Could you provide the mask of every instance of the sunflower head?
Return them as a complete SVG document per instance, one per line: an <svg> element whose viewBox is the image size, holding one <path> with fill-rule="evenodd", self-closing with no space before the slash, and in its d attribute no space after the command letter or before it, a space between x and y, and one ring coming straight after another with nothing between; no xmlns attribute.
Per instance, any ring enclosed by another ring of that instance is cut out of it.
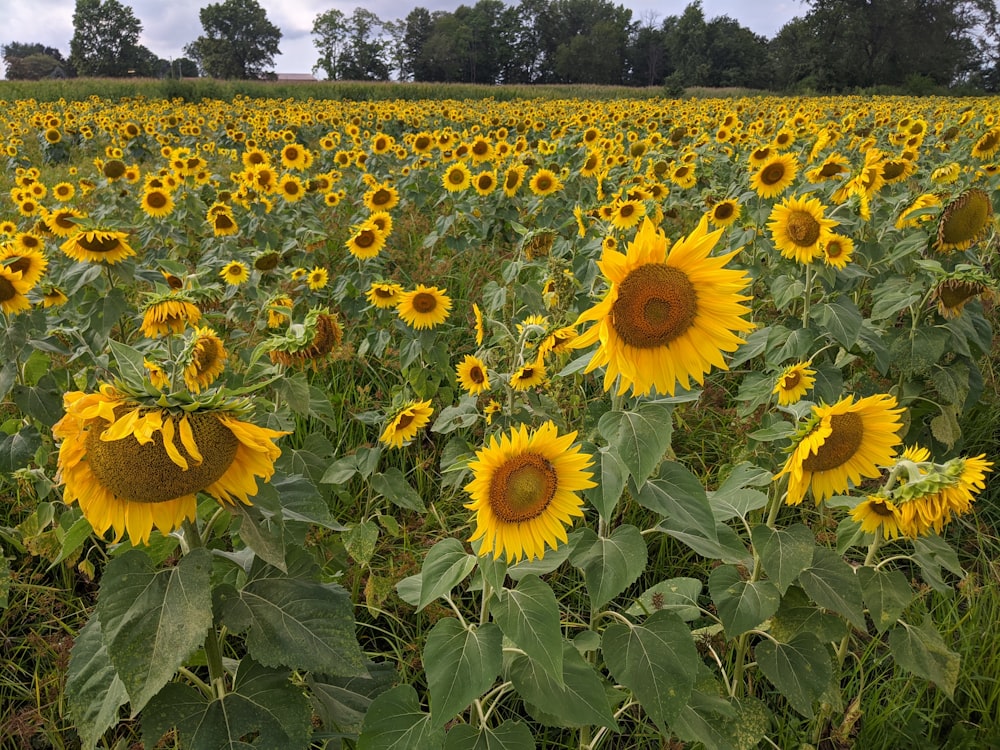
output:
<svg viewBox="0 0 1000 750"><path fill-rule="evenodd" d="M268 353L272 362L288 366L310 365L315 368L339 346L343 339L343 331L335 315L325 308L314 308L308 312L303 323L291 324L284 335L272 337L261 344Z"/></svg>
<svg viewBox="0 0 1000 750"><path fill-rule="evenodd" d="M109 230L77 230L59 247L66 255L77 261L102 262L114 264L136 254L127 241L127 233Z"/></svg>
<svg viewBox="0 0 1000 750"><path fill-rule="evenodd" d="M142 333L149 338L158 338L182 333L187 326L194 326L201 320L201 311L194 303L190 294L183 290L172 290L164 294L152 295L143 307L143 320L141 326Z"/></svg>
<svg viewBox="0 0 1000 750"><path fill-rule="evenodd" d="M965 191L945 207L938 221L937 239L933 247L940 252L947 252L966 249L983 237L992 223L993 207L989 194L979 189L970 189Z"/></svg>
<svg viewBox="0 0 1000 750"><path fill-rule="evenodd" d="M415 437L421 429L428 424L434 411L429 400L425 401L412 401L396 411L388 420L386 425L380 436L380 441L388 447L401 448Z"/></svg>

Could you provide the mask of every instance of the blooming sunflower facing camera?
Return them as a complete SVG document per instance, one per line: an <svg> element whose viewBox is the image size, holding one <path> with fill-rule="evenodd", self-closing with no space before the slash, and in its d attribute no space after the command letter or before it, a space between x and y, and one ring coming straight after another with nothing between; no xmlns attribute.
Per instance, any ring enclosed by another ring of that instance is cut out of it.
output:
<svg viewBox="0 0 1000 750"><path fill-rule="evenodd" d="M603 300L579 316L575 324L595 323L572 343L573 349L600 344L585 371L605 366L604 389L610 391L617 377L619 395L631 388L634 395L648 394L654 387L659 393L674 395L677 385L687 389L692 379L701 385L711 368L727 369L722 352L733 352L745 341L737 334L754 329L754 324L742 318L751 311L743 302L751 298L742 293L750 280L745 272L724 267L740 250L719 256L709 256L723 230L707 231L707 218L703 216L696 229L673 246L649 219L645 219L625 254L606 247L598 266L611 285Z"/></svg>
<svg viewBox="0 0 1000 750"><path fill-rule="evenodd" d="M428 400L420 402L411 402L395 413L389 420L380 437L380 441L389 447L402 448L404 444L413 439L422 428L428 424L433 413L432 403Z"/></svg>
<svg viewBox="0 0 1000 750"><path fill-rule="evenodd" d="M95 531L101 535L113 528L116 542L127 534L133 544L147 544L154 528L165 534L177 529L185 519L195 520L197 492L205 492L223 504L234 505L237 500L248 505L257 491L257 477L269 480L281 451L273 441L286 433L263 428L237 418L238 406L230 401L211 405L186 404L184 408L150 406L106 383L98 393L71 392L64 395L65 415L52 429L59 441L58 476L64 487L64 499L67 504L77 503Z"/></svg>
<svg viewBox="0 0 1000 750"><path fill-rule="evenodd" d="M407 325L418 330L432 328L442 323L449 317L452 304L451 298L447 296L446 290L420 284L413 290L404 292L399 296L396 308L399 316Z"/></svg>
<svg viewBox="0 0 1000 750"><path fill-rule="evenodd" d="M901 440L899 434L902 424L900 417L902 410L892 395L878 394L855 401L853 396L846 397L832 406L822 405L813 406L811 417L793 439L794 444L784 466L774 479L788 476L787 504L794 505L801 504L807 490L811 490L817 504L836 493L848 490L851 484L857 485L865 478L875 478L881 475L881 467L891 464Z"/></svg>
<svg viewBox="0 0 1000 750"><path fill-rule="evenodd" d="M574 518L583 516L580 491L596 486L588 469L594 461L591 456L581 452L580 445L574 443L577 433L573 432L560 436L553 422L547 422L532 432L523 424L498 438L493 436L468 465L475 478L464 487L472 499L465 507L475 512L475 530L469 542L480 540L479 555L493 554L495 560L503 554L508 562L544 557L546 546L555 549L568 541L565 528L573 523Z"/></svg>
<svg viewBox="0 0 1000 750"><path fill-rule="evenodd" d="M112 265L136 254L134 250L127 242L127 234L123 232L106 230L96 230L86 231L82 230L74 233L59 247L68 256L76 261L105 262Z"/></svg>

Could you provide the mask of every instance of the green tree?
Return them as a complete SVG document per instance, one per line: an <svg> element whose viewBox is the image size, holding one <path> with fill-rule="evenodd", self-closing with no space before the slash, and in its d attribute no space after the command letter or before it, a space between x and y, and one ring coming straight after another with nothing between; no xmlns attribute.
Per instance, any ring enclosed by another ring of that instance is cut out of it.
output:
<svg viewBox="0 0 1000 750"><path fill-rule="evenodd" d="M656 24L655 13L646 12L640 22L633 27L627 52L628 83L639 86L650 86L659 85L669 71L665 45L666 43L665 33L662 27Z"/></svg>
<svg viewBox="0 0 1000 750"><path fill-rule="evenodd" d="M684 86L710 86L711 74L711 62L709 54L708 28L700 0L686 6L680 17L669 17L664 23L667 53L675 69L671 76Z"/></svg>
<svg viewBox="0 0 1000 750"><path fill-rule="evenodd" d="M542 25L549 40L546 45L547 57L550 62L549 73L555 82L578 83L621 84L625 77L626 55L631 24L631 10L604 0L555 0L551 6L551 13L541 16Z"/></svg>
<svg viewBox="0 0 1000 750"><path fill-rule="evenodd" d="M222 3L210 4L200 10L199 17L205 33L185 47L185 54L196 61L204 74L211 77L227 79L257 79L273 76L274 56L280 53L279 44L283 33L269 21L265 11L256 0L226 0Z"/></svg>
<svg viewBox="0 0 1000 750"><path fill-rule="evenodd" d="M709 85L717 87L745 87L761 89L771 86L771 77L769 69L768 44L765 38L742 26L735 20L727 16L722 16L711 19L706 26L710 69L709 78Z"/></svg>
<svg viewBox="0 0 1000 750"><path fill-rule="evenodd" d="M403 22L405 27L403 38L403 58L404 62L401 78L422 81L431 80L423 56L423 51L434 29L434 19L428 9L417 6L406 17Z"/></svg>
<svg viewBox="0 0 1000 750"><path fill-rule="evenodd" d="M37 80L51 75L58 70L66 71L67 65L58 49L52 48L39 43L26 43L12 42L1 47L6 76L7 80Z"/></svg>
<svg viewBox="0 0 1000 750"><path fill-rule="evenodd" d="M386 43L381 37L380 33L382 22L375 13L360 7L356 7L346 22L346 36L336 68L338 78L344 80L389 80L389 68L386 59Z"/></svg>
<svg viewBox="0 0 1000 750"><path fill-rule="evenodd" d="M74 34L70 42L70 63L78 75L100 77L121 77L140 74L149 74L145 64L149 58L141 49L138 41L143 26L135 16L131 8L123 5L117 0L77 0L73 17Z"/></svg>
<svg viewBox="0 0 1000 750"><path fill-rule="evenodd" d="M313 24L312 33L315 37L313 43L321 56L313 70L322 70L328 79L333 80L337 79L338 65L344 48L347 31L346 15L338 9L330 9L316 17Z"/></svg>

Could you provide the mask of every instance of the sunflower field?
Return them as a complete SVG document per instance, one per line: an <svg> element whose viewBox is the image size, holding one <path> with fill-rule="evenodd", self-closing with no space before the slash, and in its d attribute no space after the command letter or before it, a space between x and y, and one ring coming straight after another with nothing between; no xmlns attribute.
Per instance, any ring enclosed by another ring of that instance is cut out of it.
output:
<svg viewBox="0 0 1000 750"><path fill-rule="evenodd" d="M0 748L356 748L363 750L988 747L1000 745L1000 513L992 480L1000 414L994 341L1000 136L998 100L942 97L497 98L356 101L239 95L195 102L146 96L4 101L0 137L0 488Z"/></svg>

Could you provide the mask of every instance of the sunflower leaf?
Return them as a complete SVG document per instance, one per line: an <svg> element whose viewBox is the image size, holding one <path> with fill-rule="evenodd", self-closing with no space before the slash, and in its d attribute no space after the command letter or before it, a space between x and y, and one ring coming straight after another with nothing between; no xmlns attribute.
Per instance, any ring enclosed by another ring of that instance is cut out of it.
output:
<svg viewBox="0 0 1000 750"><path fill-rule="evenodd" d="M99 616L95 613L77 636L72 649L66 686L68 711L79 733L83 747L95 747L107 729L118 722L119 710L128 700L128 694L123 683L110 661L103 639Z"/></svg>
<svg viewBox="0 0 1000 750"><path fill-rule="evenodd" d="M779 591L783 594L800 573L812 564L816 544L813 532L803 524L793 524L783 528L771 528L761 523L752 529L751 539L759 555L764 569Z"/></svg>
<svg viewBox="0 0 1000 750"><path fill-rule="evenodd" d="M820 698L827 686L832 674L831 658L827 649L813 633L805 632L796 635L787 644L768 640L762 641L755 650L758 666L771 683L782 693L796 711L810 719L813 715L813 703Z"/></svg>
<svg viewBox="0 0 1000 750"><path fill-rule="evenodd" d="M167 732L176 727L185 747L219 750L251 746L263 750L282 750L306 747L311 733L310 708L308 700L300 689L289 682L289 673L266 668L244 657L237 671L233 690L220 699L208 700L204 694L184 684L172 683L163 688L149 704L142 717L142 730L146 747L152 747Z"/></svg>
<svg viewBox="0 0 1000 750"><path fill-rule="evenodd" d="M458 724L449 730L444 746L445 750L534 750L535 745L531 732L526 724L518 721L507 720L496 727L482 726L477 729L467 724Z"/></svg>
<svg viewBox="0 0 1000 750"><path fill-rule="evenodd" d="M799 574L799 583L813 601L823 607L841 615L862 632L867 627L864 614L861 586L860 582L852 567L835 551L820 547L816 547L811 565Z"/></svg>
<svg viewBox="0 0 1000 750"><path fill-rule="evenodd" d="M368 676L341 677L311 674L307 675L306 680L314 699L316 713L327 729L338 731L354 738L360 731L366 713L375 697L392 687L397 677L397 671L391 662L367 662Z"/></svg>
<svg viewBox="0 0 1000 750"><path fill-rule="evenodd" d="M950 650L929 619L925 619L920 625L916 626L902 622L890 631L888 640L890 651L897 664L916 675L932 682L951 699L954 695L960 668L960 654Z"/></svg>
<svg viewBox="0 0 1000 750"><path fill-rule="evenodd" d="M212 621L210 578L211 570L211 552L197 547L185 555L175 567L157 571L148 555L138 550L132 550L109 562L102 578L97 610L108 655L128 693L133 717L169 681L190 655L202 645Z"/></svg>
<svg viewBox="0 0 1000 750"><path fill-rule="evenodd" d="M673 404L659 402L645 402L633 411L609 411L599 419L598 431L621 458L637 485L645 481L663 459L671 441Z"/></svg>
<svg viewBox="0 0 1000 750"><path fill-rule="evenodd" d="M898 570L887 570L882 568L862 567L856 572L861 581L864 600L876 629L881 633L894 624L916 596L907 578Z"/></svg>
<svg viewBox="0 0 1000 750"><path fill-rule="evenodd" d="M147 378L143 354L136 349L113 339L109 339L108 344L117 364L119 377L127 384L140 389Z"/></svg>
<svg viewBox="0 0 1000 750"><path fill-rule="evenodd" d="M640 532L636 527L626 524L616 528L609 537L599 537L592 531L587 529L570 557L572 564L583 571L587 590L591 600L591 609L595 612L616 596L620 594L641 575L646 566L647 548Z"/></svg>
<svg viewBox="0 0 1000 750"><path fill-rule="evenodd" d="M514 590L505 590L498 604L492 606L492 614L506 637L552 674L562 679L562 639L560 609L552 589L536 575L528 575L521 579Z"/></svg>
<svg viewBox="0 0 1000 750"><path fill-rule="evenodd" d="M426 512L426 507L418 492L410 485L401 471L395 467L390 467L384 472L375 474L371 479L372 489L399 507L419 513Z"/></svg>
<svg viewBox="0 0 1000 750"><path fill-rule="evenodd" d="M432 723L437 726L443 726L492 686L500 672L502 664L502 634L496 623L486 623L477 627L466 627L455 618L445 618L438 621L428 635L423 652L423 662L427 675Z"/></svg>
<svg viewBox="0 0 1000 750"><path fill-rule="evenodd" d="M403 684L382 693L374 699L365 716L362 730L357 743L358 750L410 750L417 747L423 750L438 750L444 746L444 729L433 723L430 714L421 711L416 689L407 684Z"/></svg>
<svg viewBox="0 0 1000 750"><path fill-rule="evenodd" d="M862 326L862 314L852 300L848 297L841 297L835 301L818 305L816 310L820 324L832 337L846 349L850 350L856 342Z"/></svg>
<svg viewBox="0 0 1000 750"><path fill-rule="evenodd" d="M461 542L449 536L435 544L425 557L419 577L419 598L413 603L419 611L438 598L447 594L470 574L476 565L476 557L466 552Z"/></svg>
<svg viewBox="0 0 1000 750"><path fill-rule="evenodd" d="M743 581L735 565L721 565L713 570L709 577L709 590L728 637L733 638L759 625L769 618L777 611L780 604L780 592L773 582L768 580Z"/></svg>

